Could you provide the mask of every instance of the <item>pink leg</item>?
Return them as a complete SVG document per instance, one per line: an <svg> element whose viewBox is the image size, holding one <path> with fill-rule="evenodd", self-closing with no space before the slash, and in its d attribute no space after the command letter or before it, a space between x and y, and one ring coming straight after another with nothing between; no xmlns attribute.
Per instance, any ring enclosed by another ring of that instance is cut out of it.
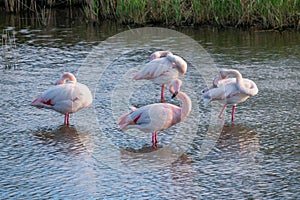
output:
<svg viewBox="0 0 300 200"><path fill-rule="evenodd" d="M67 123L67 114L65 114L64 117L64 125L68 124Z"/></svg>
<svg viewBox="0 0 300 200"><path fill-rule="evenodd" d="M65 115L64 121L64 125L69 125L70 115L71 114L67 113Z"/></svg>
<svg viewBox="0 0 300 200"><path fill-rule="evenodd" d="M70 123L70 114L68 112L67 119L67 125L71 124Z"/></svg>
<svg viewBox="0 0 300 200"><path fill-rule="evenodd" d="M218 116L221 120L222 116L222 115L224 111L227 106L227 104L225 104L222 109Z"/></svg>
<svg viewBox="0 0 300 200"><path fill-rule="evenodd" d="M157 149L158 137L158 136L157 132L153 132L152 135L152 145L154 149Z"/></svg>
<svg viewBox="0 0 300 200"><path fill-rule="evenodd" d="M165 103L164 94L165 84L162 84L161 91L161 103Z"/></svg>
<svg viewBox="0 0 300 200"><path fill-rule="evenodd" d="M235 105L233 105L232 108L232 117L231 118L233 124L234 121L234 117Z"/></svg>

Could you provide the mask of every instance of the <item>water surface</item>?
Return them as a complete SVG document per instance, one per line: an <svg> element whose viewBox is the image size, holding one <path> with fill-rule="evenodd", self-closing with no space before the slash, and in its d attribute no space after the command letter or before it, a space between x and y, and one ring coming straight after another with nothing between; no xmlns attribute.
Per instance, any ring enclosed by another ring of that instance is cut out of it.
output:
<svg viewBox="0 0 300 200"><path fill-rule="evenodd" d="M204 79L189 59L188 73L183 78L184 84L182 90L187 91L193 100L193 111L184 123L159 133L159 149L154 151L151 146L151 134L145 134L138 131L121 132L116 125L117 117L114 110L128 111L123 105L123 99L114 99L116 90L125 95L130 92L129 104L137 107L159 101L159 87L146 80L134 93L130 88L122 87L120 77L129 72L133 72L148 61L150 53L158 49L148 46L130 51L115 58L114 62L105 64L105 70L96 84L95 98L93 106L71 116L71 127L62 126L63 116L53 111L33 108L28 105L36 96L49 87L63 72L68 71L76 74L83 65L89 65L86 59L102 41L129 28L109 23L93 27L75 20L63 20L59 16L50 26L45 28L27 20L13 23L7 19L1 22L0 27L15 34L18 57L17 67L5 70L3 64L0 75L1 97L0 148L0 192L3 199L43 198L102 199L179 199L183 198L204 199L295 199L300 195L299 188L299 96L300 32L263 32L232 30L218 30L211 28L186 28L177 30L195 39L211 56L218 67L236 68L246 77L255 81L259 89L259 94L236 107L236 123L231 124L229 107L221 123L225 125L221 133L211 133L214 138L213 148L203 156L203 150L209 125L213 116L213 106L204 107L200 99L201 89L206 86ZM178 156L176 142L188 138L195 121L198 123L187 149ZM166 94L168 102L180 105L179 101L170 99L170 95ZM126 48L126 41L115 41L123 44ZM1 56L4 63L2 50Z"/></svg>

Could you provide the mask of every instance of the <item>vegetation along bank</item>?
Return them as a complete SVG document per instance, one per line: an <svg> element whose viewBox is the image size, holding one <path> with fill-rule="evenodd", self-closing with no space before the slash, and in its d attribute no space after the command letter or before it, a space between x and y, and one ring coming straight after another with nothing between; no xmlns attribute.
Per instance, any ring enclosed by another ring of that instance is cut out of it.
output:
<svg viewBox="0 0 300 200"><path fill-rule="evenodd" d="M25 12L32 12L38 15L47 9L53 9L66 8L73 9L78 8L82 10L82 14L88 22L97 23L104 19L117 21L123 24L130 24L145 25L150 24L173 25L179 26L184 25L212 25L222 27L226 27L249 28L253 27L259 29L284 29L289 28L300 29L300 0L159 0L155 1L149 0L0 0L0 7L2 11L14 13Z"/></svg>

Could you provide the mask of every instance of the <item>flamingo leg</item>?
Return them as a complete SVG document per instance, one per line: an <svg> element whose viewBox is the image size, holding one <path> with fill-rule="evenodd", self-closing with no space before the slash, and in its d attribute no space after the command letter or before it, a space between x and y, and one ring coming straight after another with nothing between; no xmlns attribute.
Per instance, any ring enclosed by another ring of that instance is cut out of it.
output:
<svg viewBox="0 0 300 200"><path fill-rule="evenodd" d="M71 124L70 123L70 114L68 112L67 119L67 125Z"/></svg>
<svg viewBox="0 0 300 200"><path fill-rule="evenodd" d="M152 145L154 149L157 149L158 140L158 136L157 132L153 132L152 135Z"/></svg>
<svg viewBox="0 0 300 200"><path fill-rule="evenodd" d="M232 111L231 116L232 114L231 118L233 124L234 121L234 115L235 109L235 105L232 106Z"/></svg>
<svg viewBox="0 0 300 200"><path fill-rule="evenodd" d="M64 125L69 125L70 118L70 114L68 113L66 113L64 119Z"/></svg>
<svg viewBox="0 0 300 200"><path fill-rule="evenodd" d="M64 125L66 125L67 118L67 114L65 114L64 117Z"/></svg>
<svg viewBox="0 0 300 200"><path fill-rule="evenodd" d="M220 118L221 120L222 116L222 115L224 111L227 106L227 104L225 104L222 109L218 116L218 118Z"/></svg>
<svg viewBox="0 0 300 200"><path fill-rule="evenodd" d="M161 91L161 103L165 103L164 94L165 84L162 84Z"/></svg>

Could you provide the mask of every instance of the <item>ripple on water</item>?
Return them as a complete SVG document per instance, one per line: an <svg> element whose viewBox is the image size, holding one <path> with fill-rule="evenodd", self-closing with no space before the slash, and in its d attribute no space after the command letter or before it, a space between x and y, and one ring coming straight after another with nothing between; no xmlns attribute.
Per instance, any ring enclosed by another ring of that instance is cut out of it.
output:
<svg viewBox="0 0 300 200"><path fill-rule="evenodd" d="M205 84L190 65L187 73L183 78L182 90L187 91L195 100L199 113L192 113L190 118L199 120L197 127L197 134L191 139L189 149L171 162L149 171L151 164L162 161L151 155L151 135L138 132L120 132L115 124L119 115L112 110L111 103L115 87L122 84L120 77L147 62L149 56L155 49L138 49L116 59L108 68L99 82L94 104L95 110L99 121L97 128L72 126L68 127L60 126L63 121L63 116L52 111L35 109L28 105L36 96L49 87L65 70L75 73L84 62L92 47L96 42L70 37L71 43L66 38L74 29L65 29L57 29L43 34L41 30L19 29L18 46L20 70L7 70L0 72L1 101L0 142L0 173L1 197L15 199L65 198L92 199L96 198L145 199L152 197L158 199L180 199L188 197L192 199L284 199L288 198L295 199L299 196L299 160L299 84L298 55L290 53L296 48L292 44L287 51L290 55L282 54L274 48L270 51L264 47L237 46L233 48L231 42L223 38L217 46L215 40L205 41L219 66L231 66L241 71L244 76L253 80L258 84L259 93L236 108L236 125L230 125L230 108L224 118L225 125L220 137L216 137L216 145L205 157L200 153L212 115L212 107L204 108L199 98L199 93ZM146 80L137 90L131 94L128 103L137 107L159 101L160 87ZM191 124L183 124L159 133L160 145L165 147L174 143L174 137L184 134ZM88 126L92 119L83 112L74 114ZM119 112L127 112L129 108L116 105ZM194 33L203 36L202 40L215 34L214 32L204 37L200 30ZM108 164L103 158L103 153L114 162ZM175 104L181 104L176 100L171 100L167 93L167 100ZM125 89L120 93L125 94L129 90ZM107 146L107 140L114 145ZM71 115L71 124L75 122ZM13 26L8 30L16 30ZM121 98L118 103L124 103Z"/></svg>

